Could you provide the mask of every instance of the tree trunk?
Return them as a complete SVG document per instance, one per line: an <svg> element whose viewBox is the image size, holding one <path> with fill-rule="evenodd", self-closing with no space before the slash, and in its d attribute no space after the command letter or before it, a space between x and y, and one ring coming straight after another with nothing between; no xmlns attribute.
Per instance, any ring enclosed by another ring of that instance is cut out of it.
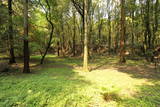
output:
<svg viewBox="0 0 160 107"><path fill-rule="evenodd" d="M125 55L125 0L121 0L121 31L120 44L120 63L125 63L126 62Z"/></svg>
<svg viewBox="0 0 160 107"><path fill-rule="evenodd" d="M29 49L28 34L28 0L24 0L24 49L23 47L24 53L24 66L23 73L30 73L29 60L30 60Z"/></svg>
<svg viewBox="0 0 160 107"><path fill-rule="evenodd" d="M158 12L159 6L159 0L156 0L155 8L155 12L154 19L155 23L153 31L153 36L152 43L154 48L155 46L155 44L156 34L158 30L158 24L159 12L158 14L159 10Z"/></svg>
<svg viewBox="0 0 160 107"><path fill-rule="evenodd" d="M132 37L131 41L132 43L132 47L131 51L132 49L132 54L136 53L134 52L135 38L135 29L134 31L135 27L135 23L134 25L135 17L134 15L135 11L133 7L131 12L132 22L132 35L131 33ZM132 5L135 5L135 0L133 0L132 3Z"/></svg>
<svg viewBox="0 0 160 107"><path fill-rule="evenodd" d="M149 40L146 40L147 42L147 49L151 49L152 47L151 38L152 40L152 35L150 25L150 0L147 0L146 3L146 14L147 14L145 18L146 24L146 31L145 32L148 38L145 38Z"/></svg>
<svg viewBox="0 0 160 107"><path fill-rule="evenodd" d="M40 64L43 64L44 62L44 60L47 54L49 49L50 49L53 36L54 27L52 22L48 19L47 20L51 26L51 28L50 37L48 42L47 47L41 59Z"/></svg>
<svg viewBox="0 0 160 107"><path fill-rule="evenodd" d="M100 45L101 41L101 37L102 25L102 21L103 20L99 19L98 32L98 42L99 40L98 45Z"/></svg>
<svg viewBox="0 0 160 107"><path fill-rule="evenodd" d="M62 44L61 42L62 55L65 56L65 50L66 48L65 43L64 30L64 26L63 22L64 23L62 18L61 26L62 34L61 33L62 41L61 40Z"/></svg>
<svg viewBox="0 0 160 107"><path fill-rule="evenodd" d="M76 14L74 9L73 11L73 21L74 25L73 32L73 45L72 48L73 46L72 52L74 57L76 54L76 39L75 41L76 37Z"/></svg>
<svg viewBox="0 0 160 107"><path fill-rule="evenodd" d="M13 33L13 28L12 15L12 0L8 0L8 6L9 20L9 33L8 31L9 35L9 39L10 49L10 56L9 63L11 64L16 63L15 58L14 50L14 46Z"/></svg>
<svg viewBox="0 0 160 107"><path fill-rule="evenodd" d="M89 71L88 66L88 24L87 26L88 22L87 24L88 20L88 14L87 10L88 6L87 7L88 2L87 1L89 0L85 0L82 2L84 2L83 6L84 4L84 53L83 66L83 70L87 72Z"/></svg>
<svg viewBox="0 0 160 107"><path fill-rule="evenodd" d="M108 50L110 56L111 50L111 17L109 12L108 23L109 29L108 42Z"/></svg>
<svg viewBox="0 0 160 107"><path fill-rule="evenodd" d="M57 55L60 56L60 44L58 40L57 45Z"/></svg>
<svg viewBox="0 0 160 107"><path fill-rule="evenodd" d="M51 12L50 8L51 10L48 0L45 0L45 1L47 5L49 10L47 11L46 12L46 19L49 24L50 24L51 28L51 30L48 43L45 51L41 59L40 64L43 64L44 62L44 60L47 54L49 49L50 49L52 41L54 29L53 21L52 23L51 18L51 14L50 10Z"/></svg>

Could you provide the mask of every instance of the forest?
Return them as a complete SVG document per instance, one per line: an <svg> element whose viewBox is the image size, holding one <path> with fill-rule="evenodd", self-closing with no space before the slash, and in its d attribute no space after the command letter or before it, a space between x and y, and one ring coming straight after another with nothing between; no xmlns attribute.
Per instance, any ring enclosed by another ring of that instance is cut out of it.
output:
<svg viewBox="0 0 160 107"><path fill-rule="evenodd" d="M159 107L160 105L160 0L0 0L0 107Z"/></svg>

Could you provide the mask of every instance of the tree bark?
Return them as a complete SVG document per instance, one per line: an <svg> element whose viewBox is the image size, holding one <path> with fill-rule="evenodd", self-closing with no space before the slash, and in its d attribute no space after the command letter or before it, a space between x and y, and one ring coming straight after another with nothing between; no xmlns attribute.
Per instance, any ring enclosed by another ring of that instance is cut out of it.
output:
<svg viewBox="0 0 160 107"><path fill-rule="evenodd" d="M152 43L154 48L155 46L155 44L156 34L158 30L158 24L159 12L158 14L159 10L158 12L159 6L159 0L156 0L155 9L154 19L155 23L153 31L153 36Z"/></svg>
<svg viewBox="0 0 160 107"><path fill-rule="evenodd" d="M152 47L151 38L152 40L152 34L150 24L150 0L147 0L146 3L146 15L145 19L146 29L145 34L148 36L145 38L147 42L147 49L151 49ZM148 37L148 38L147 39L147 37Z"/></svg>
<svg viewBox="0 0 160 107"><path fill-rule="evenodd" d="M125 55L125 0L121 0L121 31L120 44L120 63L125 63L126 62Z"/></svg>
<svg viewBox="0 0 160 107"><path fill-rule="evenodd" d="M89 71L88 66L88 28L87 24L88 20L87 17L88 19L88 11L87 13L88 5L87 7L88 2L87 1L89 0L85 0L83 1L84 9L84 53L83 66L83 70L87 72Z"/></svg>
<svg viewBox="0 0 160 107"><path fill-rule="evenodd" d="M23 47L24 55L24 64L23 73L30 73L29 60L30 60L29 49L28 34L28 0L24 0L24 49Z"/></svg>
<svg viewBox="0 0 160 107"><path fill-rule="evenodd" d="M131 41L132 43L132 47L131 51L132 49L132 54L136 53L134 52L135 38L135 29L134 31L135 27L135 23L134 25L135 18L135 14L134 16L135 10L133 7L131 11L132 23L132 31L131 29L132 33L131 32L132 37ZM132 6L133 4L135 7L135 2L137 1L133 0L132 2Z"/></svg>
<svg viewBox="0 0 160 107"><path fill-rule="evenodd" d="M111 26L111 17L109 12L108 23L109 29L108 42L108 51L110 56L111 50L111 38L112 40L111 35L111 29L112 31Z"/></svg>
<svg viewBox="0 0 160 107"><path fill-rule="evenodd" d="M74 25L73 32L73 45L72 48L73 46L72 52L74 57L76 54L76 39L75 41L76 37L76 14L74 9L73 11L73 21Z"/></svg>
<svg viewBox="0 0 160 107"><path fill-rule="evenodd" d="M15 58L14 50L14 46L13 33L13 28L12 15L12 0L8 0L8 6L9 20L9 33L8 31L9 35L9 44L10 48L9 53L10 51L10 56L9 63L11 64L16 63Z"/></svg>

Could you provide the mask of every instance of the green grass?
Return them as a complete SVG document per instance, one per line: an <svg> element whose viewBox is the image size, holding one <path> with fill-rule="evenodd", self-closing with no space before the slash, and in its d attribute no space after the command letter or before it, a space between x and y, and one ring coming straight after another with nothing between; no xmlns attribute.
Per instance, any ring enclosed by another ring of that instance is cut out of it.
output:
<svg viewBox="0 0 160 107"><path fill-rule="evenodd" d="M117 57L93 57L90 61L90 67L92 70L92 72L82 72L81 65L83 61L79 58L60 58L52 55L48 55L44 65L37 65L39 60L40 60L40 56L32 56L31 64L32 64L32 74L26 74L18 73L21 71L17 71L10 73L4 74L4 73L0 75L0 107L156 107L160 106L160 75L154 71L153 67L149 67L148 63L144 61L136 61L129 60L126 65L119 65ZM21 65L21 61L19 59L19 65Z"/></svg>

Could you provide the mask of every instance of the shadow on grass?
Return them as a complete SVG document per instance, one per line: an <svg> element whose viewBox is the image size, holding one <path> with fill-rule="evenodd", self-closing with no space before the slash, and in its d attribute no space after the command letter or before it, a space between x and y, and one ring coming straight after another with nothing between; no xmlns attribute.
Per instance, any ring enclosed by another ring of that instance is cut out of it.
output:
<svg viewBox="0 0 160 107"><path fill-rule="evenodd" d="M113 56L111 57L106 57L94 58L94 60L90 61L94 64L96 64L93 68L92 66L92 70L102 70L111 68L115 68L116 69L120 72L126 73L130 75L132 76L130 77L137 78L141 78L152 79L150 80L154 79L158 79L158 81L160 77L160 73L158 72L156 72L154 65L152 65L144 60L134 61L136 60L127 60L127 63L125 64L120 64L118 61L117 57Z"/></svg>
<svg viewBox="0 0 160 107"><path fill-rule="evenodd" d="M130 75L132 76L130 77L137 78L143 78L151 80L160 80L160 74L157 72L156 72L155 68L148 65L143 65L145 66L117 66L115 67L119 70L118 71L129 74Z"/></svg>

